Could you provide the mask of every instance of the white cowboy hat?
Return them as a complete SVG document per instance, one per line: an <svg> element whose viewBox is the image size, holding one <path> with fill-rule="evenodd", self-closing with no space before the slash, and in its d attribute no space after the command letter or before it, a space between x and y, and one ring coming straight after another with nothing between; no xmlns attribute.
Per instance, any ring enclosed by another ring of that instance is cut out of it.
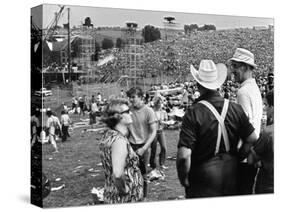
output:
<svg viewBox="0 0 281 212"><path fill-rule="evenodd" d="M205 88L213 90L218 88L223 84L226 79L227 75L227 68L224 64L220 63L216 65L212 60L201 60L198 72L191 64L190 70L192 75L195 80Z"/></svg>
<svg viewBox="0 0 281 212"><path fill-rule="evenodd" d="M233 61L245 63L255 68L257 67L257 66L254 61L254 54L251 52L245 49L241 48L237 48L232 58L228 60Z"/></svg>

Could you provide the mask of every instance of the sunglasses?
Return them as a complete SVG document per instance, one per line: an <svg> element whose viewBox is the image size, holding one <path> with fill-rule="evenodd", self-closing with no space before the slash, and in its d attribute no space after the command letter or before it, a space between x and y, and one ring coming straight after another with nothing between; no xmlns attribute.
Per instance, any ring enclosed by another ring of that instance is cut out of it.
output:
<svg viewBox="0 0 281 212"><path fill-rule="evenodd" d="M130 114L130 109L128 109L126 110L118 113L121 114Z"/></svg>
<svg viewBox="0 0 281 212"><path fill-rule="evenodd" d="M230 65L231 69L237 69L243 66L242 64L234 63L233 63Z"/></svg>

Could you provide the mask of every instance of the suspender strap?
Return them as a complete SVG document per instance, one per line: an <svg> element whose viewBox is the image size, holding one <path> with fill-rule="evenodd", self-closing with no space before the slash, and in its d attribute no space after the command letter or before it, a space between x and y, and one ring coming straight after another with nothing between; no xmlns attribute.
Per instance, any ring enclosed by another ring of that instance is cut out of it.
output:
<svg viewBox="0 0 281 212"><path fill-rule="evenodd" d="M228 98L224 100L224 105L220 116L214 106L212 105L208 102L204 100L198 102L204 105L211 111L218 121L219 122L218 129L218 133L217 140L216 144L215 155L219 152L219 148L221 140L221 135L223 136L226 152L228 152L230 148L229 145L229 139L224 122L227 113L229 102Z"/></svg>

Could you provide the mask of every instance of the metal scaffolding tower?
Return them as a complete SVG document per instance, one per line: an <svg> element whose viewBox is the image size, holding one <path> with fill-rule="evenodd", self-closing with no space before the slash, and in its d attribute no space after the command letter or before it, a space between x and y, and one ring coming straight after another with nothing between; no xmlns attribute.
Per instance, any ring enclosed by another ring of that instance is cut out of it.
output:
<svg viewBox="0 0 281 212"><path fill-rule="evenodd" d="M142 39L137 36L137 24L135 23L126 23L126 28L123 29L122 35L123 39L125 42L125 73L122 74L128 75L132 85L136 86L137 82L137 79L142 77L143 73L142 66L143 55L143 51L141 47L141 40Z"/></svg>
<svg viewBox="0 0 281 212"><path fill-rule="evenodd" d="M82 32L80 36L79 34L79 50L80 54L79 61L79 65L83 68L81 69L89 74L92 74L94 64L92 58L95 53L95 36L94 29L93 27L83 26L82 27Z"/></svg>

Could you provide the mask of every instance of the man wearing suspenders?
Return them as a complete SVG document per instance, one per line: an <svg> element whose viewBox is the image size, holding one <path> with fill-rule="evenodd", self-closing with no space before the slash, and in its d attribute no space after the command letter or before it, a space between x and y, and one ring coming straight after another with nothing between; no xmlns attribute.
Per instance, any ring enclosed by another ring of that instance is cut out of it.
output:
<svg viewBox="0 0 281 212"><path fill-rule="evenodd" d="M252 145L257 139L253 126L249 122L248 118L240 105L222 98L217 90L225 81L227 74L226 66L222 64L216 64L211 60L201 60L198 72L191 64L191 73L193 77L197 82L197 85L200 92L200 97L196 100L192 106L188 108L183 118L178 145L177 162L177 171L180 182L185 188L186 198L220 196L233 195L237 194L237 168L238 162L246 158ZM241 138L243 142L241 148L237 151L237 144Z"/></svg>

